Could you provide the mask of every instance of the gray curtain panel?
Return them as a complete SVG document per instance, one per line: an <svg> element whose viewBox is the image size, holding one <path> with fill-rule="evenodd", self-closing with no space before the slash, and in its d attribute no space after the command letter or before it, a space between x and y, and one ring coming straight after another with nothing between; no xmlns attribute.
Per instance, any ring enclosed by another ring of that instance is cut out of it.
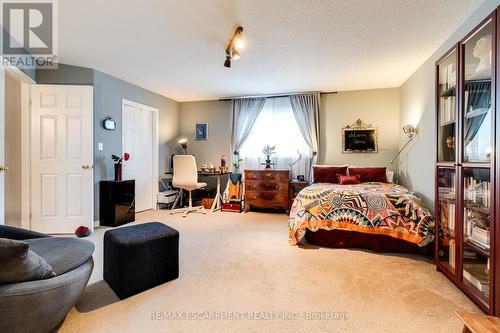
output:
<svg viewBox="0 0 500 333"><path fill-rule="evenodd" d="M258 117L264 106L266 99L264 98L247 98L243 99L236 99L232 101L232 118L231 141L231 145L232 151L239 151L241 147L248 137Z"/></svg>
<svg viewBox="0 0 500 333"><path fill-rule="evenodd" d="M291 95L290 100L293 112L298 125L305 141L311 149L313 155L311 161L311 166L317 163L319 151L319 137L320 131L319 127L320 105L320 95L318 92L313 94L307 94Z"/></svg>
<svg viewBox="0 0 500 333"><path fill-rule="evenodd" d="M478 82L466 82L466 89L469 93L468 102L466 106L465 129L465 143L466 145L470 144L477 134L485 118L491 107L491 81L482 81ZM483 109L488 111L473 117L468 117L468 113L477 109Z"/></svg>

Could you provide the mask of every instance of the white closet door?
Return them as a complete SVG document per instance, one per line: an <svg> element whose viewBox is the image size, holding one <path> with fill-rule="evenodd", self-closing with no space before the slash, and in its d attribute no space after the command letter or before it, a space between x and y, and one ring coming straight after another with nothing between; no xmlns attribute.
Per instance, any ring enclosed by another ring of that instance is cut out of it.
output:
<svg viewBox="0 0 500 333"><path fill-rule="evenodd" d="M122 131L123 139L123 152L127 152L131 154L131 159L124 163L123 172L123 179L135 179L135 208L136 212L147 210L153 208L153 111L145 110L136 105L129 105L125 104L123 107Z"/></svg>
<svg viewBox="0 0 500 333"><path fill-rule="evenodd" d="M32 89L31 142L31 206L32 216L31 225L33 230L46 233L73 233L78 226L83 225L93 230L93 133L92 125L93 107L93 88L88 86L74 86L34 85Z"/></svg>

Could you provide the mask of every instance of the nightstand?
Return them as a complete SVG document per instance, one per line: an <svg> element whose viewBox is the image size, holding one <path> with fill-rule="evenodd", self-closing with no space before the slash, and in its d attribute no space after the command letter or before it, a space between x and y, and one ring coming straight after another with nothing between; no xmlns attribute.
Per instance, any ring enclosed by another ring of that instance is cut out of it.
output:
<svg viewBox="0 0 500 333"><path fill-rule="evenodd" d="M293 180L289 182L289 197L288 195L289 201L289 211L291 208L294 200L299 192L303 189L308 186L308 182L304 181L301 181Z"/></svg>

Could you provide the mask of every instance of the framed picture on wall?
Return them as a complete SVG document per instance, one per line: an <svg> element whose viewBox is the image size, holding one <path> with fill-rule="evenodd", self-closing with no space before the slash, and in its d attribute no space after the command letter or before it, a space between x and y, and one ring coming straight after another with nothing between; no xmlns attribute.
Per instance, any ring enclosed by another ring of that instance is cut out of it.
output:
<svg viewBox="0 0 500 333"><path fill-rule="evenodd" d="M377 132L377 128L370 125L363 123L359 118L354 124L344 127L342 131L343 153L378 153Z"/></svg>
<svg viewBox="0 0 500 333"><path fill-rule="evenodd" d="M195 139L198 140L208 140L208 123L196 123L195 130Z"/></svg>

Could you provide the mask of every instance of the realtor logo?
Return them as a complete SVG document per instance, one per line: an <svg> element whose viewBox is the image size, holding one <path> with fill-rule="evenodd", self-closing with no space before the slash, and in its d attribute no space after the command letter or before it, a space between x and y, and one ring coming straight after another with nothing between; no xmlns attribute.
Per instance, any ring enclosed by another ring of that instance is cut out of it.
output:
<svg viewBox="0 0 500 333"><path fill-rule="evenodd" d="M36 1L38 0L24 1L8 0L2 2L2 23L3 27L2 42L2 54L4 64L8 63L20 67L32 67L36 66L41 67L51 66L55 59L56 52L57 32L57 21L55 15L55 0Z"/></svg>

